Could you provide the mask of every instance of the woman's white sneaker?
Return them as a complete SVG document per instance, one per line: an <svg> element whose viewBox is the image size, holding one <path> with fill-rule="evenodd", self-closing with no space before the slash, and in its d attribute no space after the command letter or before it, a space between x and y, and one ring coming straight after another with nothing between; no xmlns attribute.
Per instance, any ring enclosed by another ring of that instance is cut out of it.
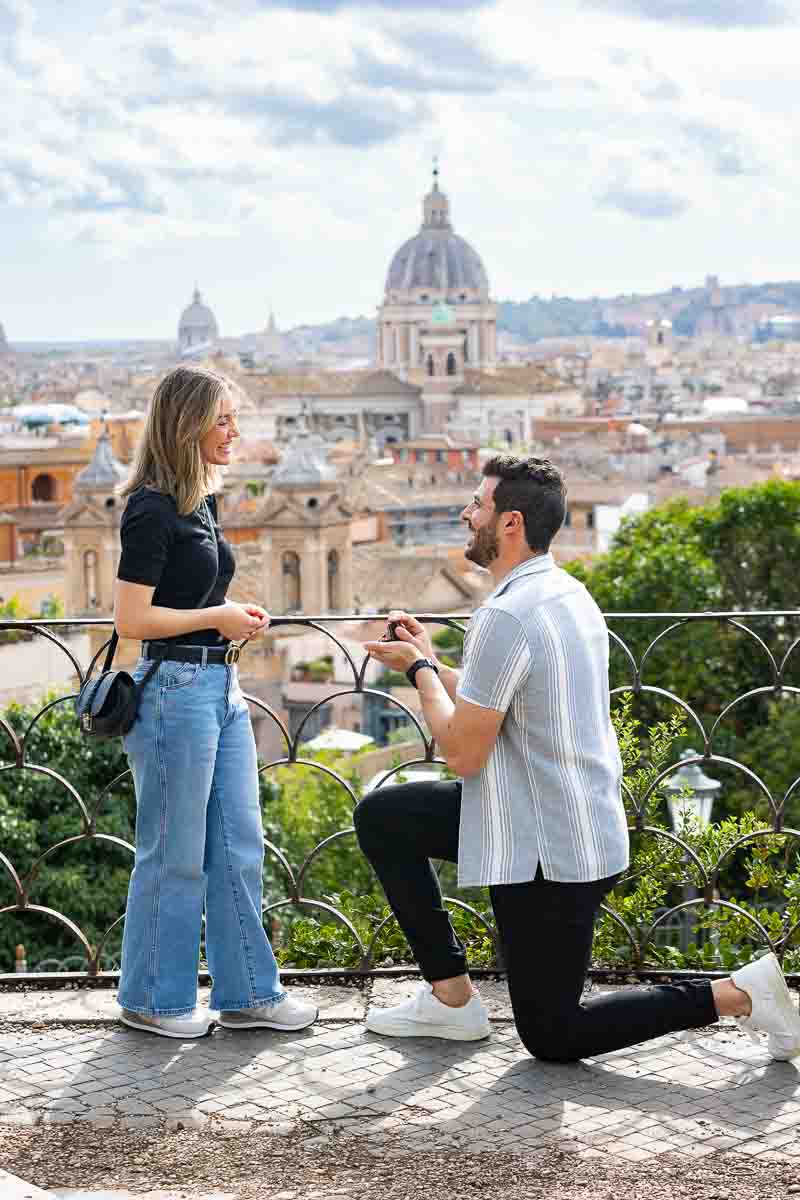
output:
<svg viewBox="0 0 800 1200"><path fill-rule="evenodd" d="M800 1054L800 1016L794 1004L776 956L771 952L732 973L731 978L734 984L749 995L751 1002L751 1015L745 1018L739 1018L739 1025L750 1033L760 1032L769 1034L768 1051L773 1059L788 1060Z"/></svg>
<svg viewBox="0 0 800 1200"><path fill-rule="evenodd" d="M390 1008L371 1008L367 1014L365 1024L369 1031L391 1037L434 1037L451 1040L474 1041L488 1037L491 1029L486 1009L478 996L474 995L466 1005L459 1007L451 1007L440 1002L433 993L431 983L421 983L413 998Z"/></svg>
<svg viewBox="0 0 800 1200"><path fill-rule="evenodd" d="M242 1029L265 1028L288 1031L296 1031L308 1027L316 1021L318 1016L318 1008L314 1005L299 1001L287 995L277 1004L248 1009L222 1011L219 1018L219 1025L229 1029Z"/></svg>
<svg viewBox="0 0 800 1200"><path fill-rule="evenodd" d="M176 1039L185 1039L206 1036L214 1020L206 1009L197 1008L191 1013L175 1016L145 1014L122 1008L120 1016L121 1021L134 1029Z"/></svg>

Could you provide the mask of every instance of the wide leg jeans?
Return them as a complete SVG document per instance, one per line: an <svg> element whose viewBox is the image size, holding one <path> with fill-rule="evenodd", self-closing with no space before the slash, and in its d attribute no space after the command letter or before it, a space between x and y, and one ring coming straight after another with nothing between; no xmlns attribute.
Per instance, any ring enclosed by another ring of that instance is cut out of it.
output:
<svg viewBox="0 0 800 1200"><path fill-rule="evenodd" d="M274 955L262 923L263 832L258 790L256 750L248 708L240 688L235 666L164 661L144 689L137 719L124 743L134 780L137 801L135 862L129 889L124 931L119 1003L126 1009L154 1015L181 1015L192 1011L196 1003L202 917L206 916L205 943L209 969L213 979L210 1008L232 1010L278 1003L284 996ZM140 679L151 663L140 659L134 677Z"/></svg>

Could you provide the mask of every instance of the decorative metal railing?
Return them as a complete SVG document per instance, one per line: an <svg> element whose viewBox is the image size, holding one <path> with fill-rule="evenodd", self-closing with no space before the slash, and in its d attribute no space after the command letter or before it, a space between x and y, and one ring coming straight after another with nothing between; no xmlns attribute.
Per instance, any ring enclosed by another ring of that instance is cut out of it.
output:
<svg viewBox="0 0 800 1200"><path fill-rule="evenodd" d="M662 952L668 929L692 929L704 968L711 974L730 966L731 938L773 949L791 965L800 926L800 873L794 871L800 831L800 743L786 738L800 695L800 611L734 613L607 613L611 650L612 694L617 701L629 695L649 750L667 747L668 756L657 770L634 766L622 784L637 866L605 906L602 971L649 976L678 970ZM8 638L44 639L68 660L75 679L72 693L48 699L35 711L7 708L0 715L0 936L4 922L51 922L73 943L62 952L43 954L45 974L17 974L16 979L54 981L58 964L85 966L68 977L115 981L115 972L105 970L109 947L119 936L125 900L124 889L109 902L109 912L95 911L90 931L69 912L69 896L48 897L43 881L47 865L86 848L132 861L133 846L108 825L115 803L133 804L128 771L105 778L94 796L82 794L66 770L53 767L40 732L55 713L69 714L85 670L65 638L70 629L111 625L109 620L0 621L0 677ZM367 938L337 902L314 892L314 867L355 833L350 825L325 836L291 860L276 838L267 839L270 887L264 914L268 920L312 913L344 930L352 946L347 967L334 962L326 972L363 974L374 971L390 916L373 925ZM444 765L419 717L389 690L366 686L367 655L355 655L336 630L344 622L377 619L349 615L275 618L273 629L296 625L331 638L352 677L336 688L336 694L395 708L403 716L420 748L386 770L381 786L390 787L400 771ZM330 693L309 708L292 733L276 709L255 695L247 695L254 713L276 725L285 753L260 767L263 774L301 770L317 772L357 803L357 789L343 766L302 754L306 732L333 697ZM713 824L704 836L696 826L672 826L657 817L682 770L695 765L726 777L701 784L710 791L724 784L726 822ZM42 818L19 834L26 821L26 791L35 786L55 812L77 820L77 830L41 845ZM655 907L636 901L636 885L657 873L660 859L670 857L676 870L665 899ZM472 896L450 896L446 901L495 938L491 917ZM420 614L423 623L463 631L470 615ZM676 731L657 725L677 713L686 726L680 742L669 743ZM676 750L689 740L697 752L679 762ZM94 753L76 734L76 755ZM733 822L745 809L754 811L755 818ZM709 913L720 919L708 933ZM502 965L497 945L493 970ZM628 753L635 734L628 725Z"/></svg>

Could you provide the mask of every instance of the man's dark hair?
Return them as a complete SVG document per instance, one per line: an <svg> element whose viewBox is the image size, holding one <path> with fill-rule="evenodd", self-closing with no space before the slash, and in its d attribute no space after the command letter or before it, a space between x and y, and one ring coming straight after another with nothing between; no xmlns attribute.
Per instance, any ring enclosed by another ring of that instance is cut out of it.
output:
<svg viewBox="0 0 800 1200"><path fill-rule="evenodd" d="M499 479L493 495L496 513L519 511L523 517L526 540L531 550L546 552L564 520L566 512L566 486L558 468L547 459L521 458L511 455L498 455L485 462L482 469L483 476Z"/></svg>

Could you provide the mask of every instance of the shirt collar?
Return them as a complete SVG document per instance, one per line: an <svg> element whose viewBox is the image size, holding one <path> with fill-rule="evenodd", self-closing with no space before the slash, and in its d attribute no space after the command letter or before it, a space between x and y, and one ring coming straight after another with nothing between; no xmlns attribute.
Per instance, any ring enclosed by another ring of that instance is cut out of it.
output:
<svg viewBox="0 0 800 1200"><path fill-rule="evenodd" d="M553 554L548 553L523 561L514 568L504 577L486 599L491 600L503 594L513 582L524 577L551 570L555 564Z"/></svg>

